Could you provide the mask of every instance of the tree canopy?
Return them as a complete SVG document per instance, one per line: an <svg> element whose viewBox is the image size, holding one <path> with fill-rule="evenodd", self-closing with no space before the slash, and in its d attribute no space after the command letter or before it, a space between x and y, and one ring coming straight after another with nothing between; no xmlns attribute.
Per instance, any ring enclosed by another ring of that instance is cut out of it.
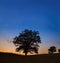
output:
<svg viewBox="0 0 60 63"><path fill-rule="evenodd" d="M59 54L60 53L60 49L58 49Z"/></svg>
<svg viewBox="0 0 60 63"><path fill-rule="evenodd" d="M56 47L55 46L51 46L50 49L48 49L49 54L54 54L52 53L56 52Z"/></svg>
<svg viewBox="0 0 60 63"><path fill-rule="evenodd" d="M22 49L24 54L25 52L25 55L27 55L29 51L31 54L33 52L38 53L39 45L40 42L41 44L41 39L39 35L39 32L38 31L34 31L26 29L20 33L19 34L19 35L14 38L13 41L13 42L17 48L16 49L17 52L21 51Z"/></svg>

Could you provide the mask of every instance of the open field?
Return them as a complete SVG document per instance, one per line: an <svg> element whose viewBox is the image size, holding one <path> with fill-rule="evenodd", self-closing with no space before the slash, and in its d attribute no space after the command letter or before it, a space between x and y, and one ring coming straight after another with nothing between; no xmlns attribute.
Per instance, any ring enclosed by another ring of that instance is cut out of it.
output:
<svg viewBox="0 0 60 63"><path fill-rule="evenodd" d="M55 54L51 55L47 54L36 55L28 56L19 55L8 53L1 53L0 51L0 63L60 63L60 54Z"/></svg>

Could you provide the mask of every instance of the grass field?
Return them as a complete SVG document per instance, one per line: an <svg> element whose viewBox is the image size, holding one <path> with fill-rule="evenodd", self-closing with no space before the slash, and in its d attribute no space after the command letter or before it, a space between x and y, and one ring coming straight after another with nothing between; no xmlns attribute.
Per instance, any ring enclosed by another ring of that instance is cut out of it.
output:
<svg viewBox="0 0 60 63"><path fill-rule="evenodd" d="M49 54L45 54L37 55L27 56L19 55L8 53L1 53L0 51L0 63L60 63L60 54L52 54L54 55Z"/></svg>

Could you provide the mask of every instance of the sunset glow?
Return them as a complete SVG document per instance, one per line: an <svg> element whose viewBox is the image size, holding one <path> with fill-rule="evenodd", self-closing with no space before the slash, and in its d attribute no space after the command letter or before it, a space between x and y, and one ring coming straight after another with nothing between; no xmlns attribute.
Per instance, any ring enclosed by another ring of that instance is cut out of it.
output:
<svg viewBox="0 0 60 63"><path fill-rule="evenodd" d="M11 42L15 36L16 36L22 31L25 29L29 29L39 31L42 43L40 44L39 53L40 54L44 54L48 53L48 50L50 46L56 46L57 49L60 48L60 3L59 3L60 1L51 0L47 1L49 0L19 0L21 1L17 0L4 0L0 1L0 52L4 52L15 53L19 54L21 53L17 53L15 50L16 48L12 42Z"/></svg>

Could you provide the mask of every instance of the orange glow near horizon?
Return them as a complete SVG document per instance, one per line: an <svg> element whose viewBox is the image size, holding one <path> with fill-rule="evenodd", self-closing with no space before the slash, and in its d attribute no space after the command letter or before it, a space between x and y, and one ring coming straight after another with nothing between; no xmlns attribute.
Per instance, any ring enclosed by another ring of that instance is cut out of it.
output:
<svg viewBox="0 0 60 63"><path fill-rule="evenodd" d="M25 55L21 52L16 52L15 50L16 48L13 43L11 43L7 41L5 40L7 39L1 39L0 42L0 52L5 52L10 53L21 54ZM48 49L50 46L49 45L51 44L47 44L43 43L43 45L41 42L39 50L39 54L47 54L48 53ZM47 47L47 45L48 45L48 46ZM29 53L29 55L30 55L30 54Z"/></svg>
<svg viewBox="0 0 60 63"><path fill-rule="evenodd" d="M16 47L15 48L14 44L7 43L6 45L6 42L3 46L2 43L0 47L0 52L4 52L11 53L20 54L24 55L25 54L21 52L17 52L15 51ZM39 49L39 54L43 54L47 53L47 49L43 49L41 46ZM30 55L29 53L28 55Z"/></svg>
<svg viewBox="0 0 60 63"><path fill-rule="evenodd" d="M11 43L5 40L8 40L6 39L1 39L0 42L0 52L4 52L11 53L24 54L21 52L16 52L15 50L16 48L13 43ZM41 47L40 46L39 53L40 54L42 54L47 53L46 49L45 49Z"/></svg>
<svg viewBox="0 0 60 63"><path fill-rule="evenodd" d="M17 54L21 54L23 55L25 54L21 52L17 52L10 50L1 49L0 52L11 53ZM40 50L38 54L47 54L47 52L43 50ZM31 55L29 52L28 55ZM34 56L34 53L33 54Z"/></svg>
<svg viewBox="0 0 60 63"><path fill-rule="evenodd" d="M24 55L24 53L20 52L16 52L15 49L17 47L11 47L13 46L9 47L11 46L3 46L5 47L0 47L0 52L12 53L16 54L20 54ZM44 47L45 48L41 47L39 49L39 54L47 54L48 53L48 49ZM28 55L31 55L29 52ZM33 53L33 55L34 55L34 54Z"/></svg>

